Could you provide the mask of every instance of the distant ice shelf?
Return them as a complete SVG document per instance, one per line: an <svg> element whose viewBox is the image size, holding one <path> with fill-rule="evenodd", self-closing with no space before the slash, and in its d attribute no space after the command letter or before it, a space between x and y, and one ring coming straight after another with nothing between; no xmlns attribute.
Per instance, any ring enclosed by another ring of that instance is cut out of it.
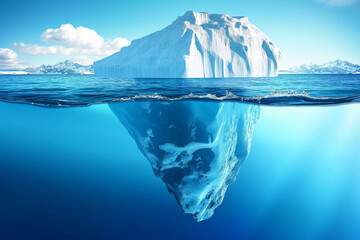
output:
<svg viewBox="0 0 360 240"><path fill-rule="evenodd" d="M139 39L132 41L131 45L108 57L94 63L94 68L96 75L106 77L139 78L212 78L235 77L259 77L278 76L278 64L281 53L278 47L273 44L268 37L244 17L234 17L224 14L212 14L189 11L182 16L177 18L172 24L161 30Z"/></svg>
<svg viewBox="0 0 360 240"><path fill-rule="evenodd" d="M18 71L16 70L12 71L0 70L0 75L23 75L30 74L29 72L23 71Z"/></svg>

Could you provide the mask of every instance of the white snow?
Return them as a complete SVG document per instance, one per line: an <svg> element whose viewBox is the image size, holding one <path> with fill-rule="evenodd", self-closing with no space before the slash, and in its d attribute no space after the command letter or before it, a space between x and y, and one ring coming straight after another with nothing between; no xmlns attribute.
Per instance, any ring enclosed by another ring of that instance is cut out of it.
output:
<svg viewBox="0 0 360 240"><path fill-rule="evenodd" d="M188 11L167 27L142 38L132 41L130 46L122 48L121 51L94 63L95 75L109 77L140 78L192 78L249 77L276 76L278 72L278 63L281 53L279 49L261 31L248 21L247 17L232 17L225 14L211 14Z"/></svg>
<svg viewBox="0 0 360 240"><path fill-rule="evenodd" d="M0 71L0 75L20 75L29 74L28 72L24 71Z"/></svg>
<svg viewBox="0 0 360 240"><path fill-rule="evenodd" d="M281 71L284 73L299 74L355 74L360 71L360 65L354 64L347 61L339 60L335 60L320 65L314 64L304 64L300 66L293 67L285 71Z"/></svg>

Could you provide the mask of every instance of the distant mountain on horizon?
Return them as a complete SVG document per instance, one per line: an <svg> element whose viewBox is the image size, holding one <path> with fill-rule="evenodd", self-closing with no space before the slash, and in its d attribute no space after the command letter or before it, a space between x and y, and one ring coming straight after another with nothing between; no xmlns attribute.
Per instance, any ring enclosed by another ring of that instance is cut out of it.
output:
<svg viewBox="0 0 360 240"><path fill-rule="evenodd" d="M298 66L292 67L287 70L280 70L279 73L282 74L360 74L360 65L351 63L347 61L341 60L335 60L322 64L305 64ZM64 60L66 61L59 62L53 65L49 65L43 64L37 67L29 67L23 70L19 71L12 71L0 70L0 75L33 74L62 74L73 75L94 74L94 68L92 64L87 66L76 63L69 60Z"/></svg>
<svg viewBox="0 0 360 240"><path fill-rule="evenodd" d="M298 66L289 68L288 70L281 70L280 73L301 74L360 74L360 65L354 64L347 61L341 60L333 60L335 61L330 61L324 64L319 65L315 64L305 64Z"/></svg>
<svg viewBox="0 0 360 240"><path fill-rule="evenodd" d="M93 74L94 72L93 65L90 65L86 66L73 62L69 60L65 60L67 61L60 62L53 65L47 65L43 64L38 67L30 67L23 70L23 72L25 72L29 74L70 74L68 75L75 74Z"/></svg>

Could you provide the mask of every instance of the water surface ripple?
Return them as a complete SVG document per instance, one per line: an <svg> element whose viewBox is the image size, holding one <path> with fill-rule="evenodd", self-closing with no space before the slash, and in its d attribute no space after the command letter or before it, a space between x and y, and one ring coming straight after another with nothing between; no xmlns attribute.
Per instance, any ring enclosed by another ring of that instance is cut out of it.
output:
<svg viewBox="0 0 360 240"><path fill-rule="evenodd" d="M134 79L102 78L91 75L0 75L0 101L26 103L50 107L86 106L98 103L103 103L142 100L194 100L237 101L261 104L286 106L287 105L312 105L335 104L360 101L360 75L297 75L283 74L273 78L224 78L202 79Z"/></svg>

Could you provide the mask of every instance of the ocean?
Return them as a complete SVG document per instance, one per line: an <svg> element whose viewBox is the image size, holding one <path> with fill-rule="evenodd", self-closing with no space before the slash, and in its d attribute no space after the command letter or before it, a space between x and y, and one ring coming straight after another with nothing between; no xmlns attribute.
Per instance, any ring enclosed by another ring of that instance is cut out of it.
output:
<svg viewBox="0 0 360 240"><path fill-rule="evenodd" d="M7 75L0 78L0 239L356 239L360 238L360 97L360 75L280 75L276 78L192 79L117 79L78 75Z"/></svg>

